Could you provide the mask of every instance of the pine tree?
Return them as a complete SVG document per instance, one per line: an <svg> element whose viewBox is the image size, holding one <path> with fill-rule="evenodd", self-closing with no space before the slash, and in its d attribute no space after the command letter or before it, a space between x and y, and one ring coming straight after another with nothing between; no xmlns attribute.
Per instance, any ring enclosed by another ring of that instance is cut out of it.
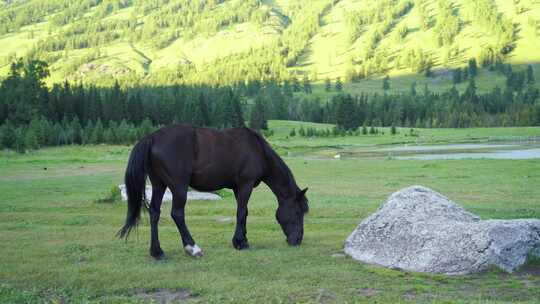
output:
<svg viewBox="0 0 540 304"><path fill-rule="evenodd" d="M14 141L13 147L17 152L22 153L26 152L26 138L24 130L21 128L17 128L15 131L15 143Z"/></svg>
<svg viewBox="0 0 540 304"><path fill-rule="evenodd" d="M103 143L103 138L104 128L100 118L98 119L92 131L92 133L90 139L90 143L92 144L96 144Z"/></svg>
<svg viewBox="0 0 540 304"><path fill-rule="evenodd" d="M300 92L301 87L300 84L299 80L295 77L293 77L292 80L292 84L293 92Z"/></svg>
<svg viewBox="0 0 540 304"><path fill-rule="evenodd" d="M291 137L295 137L296 135L296 131L294 127L290 132L289 135Z"/></svg>
<svg viewBox="0 0 540 304"><path fill-rule="evenodd" d="M327 77L325 80L325 91L327 92L331 91L331 89L332 87L330 78Z"/></svg>
<svg viewBox="0 0 540 304"><path fill-rule="evenodd" d="M468 74L469 74L471 78L473 78L477 76L477 63L475 58L471 58L468 62Z"/></svg>
<svg viewBox="0 0 540 304"><path fill-rule="evenodd" d="M194 125L201 127L206 127L211 126L210 115L208 108L208 106L205 100L205 96L201 93L200 92L197 104L197 109L195 113L194 121Z"/></svg>
<svg viewBox="0 0 540 304"><path fill-rule="evenodd" d="M24 150L28 149L31 150L35 150L39 148L39 144L38 139L36 132L33 128L27 128L24 134Z"/></svg>
<svg viewBox="0 0 540 304"><path fill-rule="evenodd" d="M535 81L534 71L532 65L528 65L527 68L527 83L529 84L533 84Z"/></svg>
<svg viewBox="0 0 540 304"><path fill-rule="evenodd" d="M154 130L152 123L149 118L145 118L138 129L138 133L137 137L140 138L141 138L153 132Z"/></svg>
<svg viewBox="0 0 540 304"><path fill-rule="evenodd" d="M250 128L257 130L266 130L268 129L267 125L266 110L264 104L264 100L260 96L256 98L254 106L252 108L250 120L249 125Z"/></svg>
<svg viewBox="0 0 540 304"><path fill-rule="evenodd" d="M82 144L83 142L83 132L82 127L79 121L79 119L78 117L74 117L70 125L70 127L73 131L73 142L76 144Z"/></svg>
<svg viewBox="0 0 540 304"><path fill-rule="evenodd" d="M284 80L283 85L283 93L286 97L291 98L293 97L293 91L289 80Z"/></svg>
<svg viewBox="0 0 540 304"><path fill-rule="evenodd" d="M303 89L305 93L310 94L312 93L312 89L310 81L306 74L305 76L304 74L303 83Z"/></svg>
<svg viewBox="0 0 540 304"><path fill-rule="evenodd" d="M232 99L232 105L233 109L232 113L233 117L231 118L232 126L233 127L244 127L245 125L245 121L243 115L242 109L239 98L238 96L234 95L232 91L230 92Z"/></svg>
<svg viewBox="0 0 540 304"><path fill-rule="evenodd" d="M298 134L302 137L305 137L306 135L305 129L304 129L302 125L301 125L299 129L299 130Z"/></svg>
<svg viewBox="0 0 540 304"><path fill-rule="evenodd" d="M477 99L476 90L477 89L476 86L475 82L473 78L471 78L467 87L462 97L464 100L473 103L475 103Z"/></svg>
<svg viewBox="0 0 540 304"><path fill-rule="evenodd" d="M454 84L458 84L461 83L462 79L462 72L460 68L456 68L458 69L454 69L452 74L453 78L453 82Z"/></svg>
<svg viewBox="0 0 540 304"><path fill-rule="evenodd" d="M390 79L388 75L387 74L383 80L383 85L382 87L385 92L387 92L390 88Z"/></svg>
<svg viewBox="0 0 540 304"><path fill-rule="evenodd" d="M335 90L339 92L342 91L343 87L343 85L339 76L336 80L335 86Z"/></svg>
<svg viewBox="0 0 540 304"><path fill-rule="evenodd" d="M411 85L410 90L410 92L411 96L415 96L417 95L417 91L416 88L417 84L415 80Z"/></svg>
<svg viewBox="0 0 540 304"><path fill-rule="evenodd" d="M2 129L0 133L0 146L9 149L14 148L15 143L16 139L16 130L12 123L8 119L2 127Z"/></svg>

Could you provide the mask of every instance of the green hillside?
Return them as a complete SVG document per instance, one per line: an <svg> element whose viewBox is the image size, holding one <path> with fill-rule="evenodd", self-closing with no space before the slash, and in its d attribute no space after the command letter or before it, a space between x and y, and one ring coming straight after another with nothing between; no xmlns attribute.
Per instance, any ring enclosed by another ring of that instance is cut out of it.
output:
<svg viewBox="0 0 540 304"><path fill-rule="evenodd" d="M211 0L199 1L177 0L80 0L68 1L21 0L0 2L0 74L7 74L10 62L21 56L35 57L46 60L51 68L50 83L66 79L92 81L115 78L144 79L157 83L180 82L229 83L244 79L307 77L313 82L323 84L327 78L334 82L338 77L346 83L345 90L354 92L382 90L381 78L388 74L392 80L391 90L408 90L414 81L420 86L426 85L435 90L446 90L452 86L452 70L465 67L473 57L482 66L475 81L482 92L505 84L506 78L492 67L498 62L513 65L517 71L531 64L540 78L540 0L394 0L373 1L363 0ZM315 88L315 93L324 91L322 85ZM465 82L457 87L462 90L467 86Z"/></svg>

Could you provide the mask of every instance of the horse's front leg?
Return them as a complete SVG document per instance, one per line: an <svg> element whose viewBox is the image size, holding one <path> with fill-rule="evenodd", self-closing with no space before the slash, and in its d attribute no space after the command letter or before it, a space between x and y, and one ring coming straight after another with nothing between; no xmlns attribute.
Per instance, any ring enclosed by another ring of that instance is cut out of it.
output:
<svg viewBox="0 0 540 304"><path fill-rule="evenodd" d="M190 255L194 257L202 257L203 253L200 247L196 245L191 235L185 222L185 217L184 212L185 206L187 199L187 193L188 187L186 185L178 189L173 190L173 199L171 211L171 215L178 229L181 236L183 245L186 252Z"/></svg>
<svg viewBox="0 0 540 304"><path fill-rule="evenodd" d="M233 246L238 250L246 249L250 247L246 236L247 232L246 227L246 222L248 214L248 210L247 205L251 194L253 189L253 183L249 183L244 185L237 187L234 191L237 202L237 216L236 227L234 235L232 241Z"/></svg>

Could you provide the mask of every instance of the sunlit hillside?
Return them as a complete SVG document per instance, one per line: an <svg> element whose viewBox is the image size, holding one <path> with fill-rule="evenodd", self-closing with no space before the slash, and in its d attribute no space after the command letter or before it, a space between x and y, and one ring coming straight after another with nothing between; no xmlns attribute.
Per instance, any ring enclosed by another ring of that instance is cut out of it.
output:
<svg viewBox="0 0 540 304"><path fill-rule="evenodd" d="M392 90L408 90L413 82L439 90L451 88L454 68L466 67L470 59L476 59L480 69L476 81L481 91L504 85L505 77L493 67L496 63L513 64L518 71L532 63L537 74L540 68L540 0L388 0L380 1L358 0L249 0L208 0L204 1L170 0L149 1L141 0L87 0L65 1L22 0L18 1L2 1L0 5L0 72L4 75L8 73L10 63L19 56L36 57L49 62L52 75L50 82L66 79L97 81L116 79L149 79L160 84L175 81L219 83L229 83L244 79L307 77L313 82L323 84L327 78L334 82L338 77L346 83L345 88L350 91L381 91L381 78L387 75L392 79Z"/></svg>

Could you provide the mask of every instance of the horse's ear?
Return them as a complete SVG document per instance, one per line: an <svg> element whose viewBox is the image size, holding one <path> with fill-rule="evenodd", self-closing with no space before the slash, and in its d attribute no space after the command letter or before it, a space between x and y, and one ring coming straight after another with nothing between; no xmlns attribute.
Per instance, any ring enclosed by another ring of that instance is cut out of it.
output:
<svg viewBox="0 0 540 304"><path fill-rule="evenodd" d="M307 186L305 189L301 190L298 194L299 198L303 198L301 197L305 196L306 193L308 189Z"/></svg>

